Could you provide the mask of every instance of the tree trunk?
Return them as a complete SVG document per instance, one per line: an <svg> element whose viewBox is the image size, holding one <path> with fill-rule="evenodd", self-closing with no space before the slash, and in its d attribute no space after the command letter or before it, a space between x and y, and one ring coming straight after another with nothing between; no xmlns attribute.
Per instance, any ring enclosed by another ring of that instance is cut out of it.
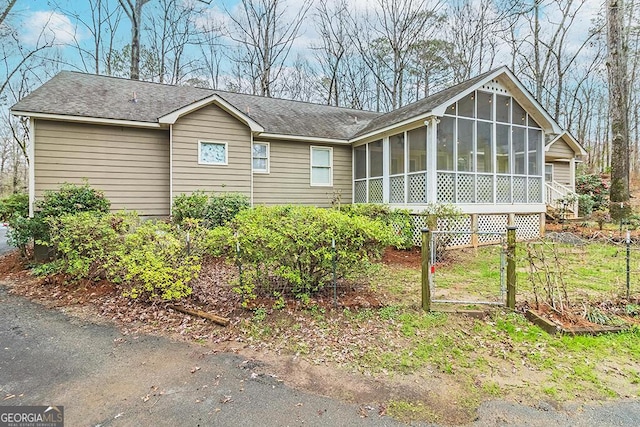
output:
<svg viewBox="0 0 640 427"><path fill-rule="evenodd" d="M625 217L629 207L629 147L628 108L628 83L626 70L627 52L623 37L623 0L608 0L608 12L607 16L608 32L607 44L608 48L608 74L612 146L611 159L611 167L610 208L612 219L619 220Z"/></svg>

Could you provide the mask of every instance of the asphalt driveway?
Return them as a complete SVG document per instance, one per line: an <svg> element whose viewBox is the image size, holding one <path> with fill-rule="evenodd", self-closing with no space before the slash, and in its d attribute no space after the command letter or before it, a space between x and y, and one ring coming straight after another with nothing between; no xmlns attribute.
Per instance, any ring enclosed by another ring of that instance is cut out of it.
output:
<svg viewBox="0 0 640 427"><path fill-rule="evenodd" d="M377 407L366 408L295 390L284 385L281 379L253 371L261 364L232 354L213 354L202 346L179 343L153 336L124 336L112 326L87 323L12 295L0 284L0 405L64 405L66 426L141 426L146 425L169 426L282 426L293 425L316 426L392 426L401 424L392 419L378 416Z"/></svg>

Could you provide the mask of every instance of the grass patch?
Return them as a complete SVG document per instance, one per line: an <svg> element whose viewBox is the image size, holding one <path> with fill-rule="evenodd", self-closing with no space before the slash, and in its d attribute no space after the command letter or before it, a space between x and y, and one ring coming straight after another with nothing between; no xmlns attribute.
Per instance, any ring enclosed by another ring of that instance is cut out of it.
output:
<svg viewBox="0 0 640 427"><path fill-rule="evenodd" d="M440 419L436 412L430 409L420 402L412 402L400 400L393 400L388 402L387 407L387 414L392 417L404 422L408 423L421 420L421 421L436 422Z"/></svg>

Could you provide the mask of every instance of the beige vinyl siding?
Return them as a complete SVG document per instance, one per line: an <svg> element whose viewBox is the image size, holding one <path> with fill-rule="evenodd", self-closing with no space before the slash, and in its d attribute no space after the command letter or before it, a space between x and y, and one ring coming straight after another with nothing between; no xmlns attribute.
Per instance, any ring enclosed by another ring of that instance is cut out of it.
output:
<svg viewBox="0 0 640 427"><path fill-rule="evenodd" d="M134 210L143 215L164 216L169 214L169 133L164 130L143 129L101 125L81 124L35 120L35 190L36 200L41 199L43 191L57 189L63 182L82 183L85 178L92 187L102 190L111 202L112 210Z"/></svg>
<svg viewBox="0 0 640 427"><path fill-rule="evenodd" d="M554 181L565 186L573 187L573 183L571 181L571 175L570 166L569 162L551 162L553 165L553 177Z"/></svg>
<svg viewBox="0 0 640 427"><path fill-rule="evenodd" d="M249 196L251 189L251 138L249 129L246 125L216 106L210 105L180 118L173 126L173 191L174 197L183 193L190 193L197 190L203 190L209 192L239 192ZM227 142L227 165L208 165L198 164L198 141Z"/></svg>
<svg viewBox="0 0 640 427"><path fill-rule="evenodd" d="M310 146L324 146L321 144L313 143L270 141L270 174L254 173L254 204L272 205L277 204L300 204L329 207L335 192L341 191L342 203L351 203L352 173L351 146L333 146L333 186L310 186Z"/></svg>
<svg viewBox="0 0 640 427"><path fill-rule="evenodd" d="M575 154L574 152L568 144L561 140L558 140L553 144L545 154L545 156L551 158L556 159L560 158L565 159L569 159L574 158Z"/></svg>

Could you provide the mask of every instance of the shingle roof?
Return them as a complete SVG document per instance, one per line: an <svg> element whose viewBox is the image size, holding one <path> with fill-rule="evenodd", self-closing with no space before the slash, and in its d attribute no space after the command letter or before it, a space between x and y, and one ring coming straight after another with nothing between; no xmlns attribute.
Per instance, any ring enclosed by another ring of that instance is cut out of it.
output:
<svg viewBox="0 0 640 427"><path fill-rule="evenodd" d="M151 123L157 123L159 118L191 104L216 94L263 127L265 132L288 135L342 139L348 139L380 113L302 102L184 86L175 86L67 71L63 71L13 106L11 110L28 113L40 113L91 118L123 120Z"/></svg>
<svg viewBox="0 0 640 427"><path fill-rule="evenodd" d="M326 138L347 140L374 132L426 113L443 104L475 85L497 70L491 70L462 83L385 114L339 107L185 86L168 85L67 71L61 72L12 107L12 111L103 119L123 120L156 124L161 117L216 94L242 113L261 125L266 133L296 136Z"/></svg>
<svg viewBox="0 0 640 427"><path fill-rule="evenodd" d="M436 93L413 103L404 106L385 114L379 116L370 121L367 126L364 127L351 137L356 137L364 135L404 121L428 112L445 103L450 103L451 99L477 84L488 76L496 72L496 68L479 75L471 79Z"/></svg>

